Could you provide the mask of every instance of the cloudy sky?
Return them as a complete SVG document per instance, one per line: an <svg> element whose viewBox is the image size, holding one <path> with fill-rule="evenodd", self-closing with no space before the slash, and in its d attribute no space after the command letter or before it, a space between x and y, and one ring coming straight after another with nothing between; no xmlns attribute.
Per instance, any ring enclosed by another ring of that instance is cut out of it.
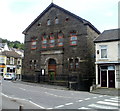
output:
<svg viewBox="0 0 120 111"><path fill-rule="evenodd" d="M13 41L17 40L21 42L24 42L24 36L22 33L22 32L37 16L51 4L52 0L0 0L0 37L4 39L7 39ZM118 27L118 3L120 0L53 0L54 3L67 10L87 20L93 24L100 32L103 32L104 30L113 29Z"/></svg>

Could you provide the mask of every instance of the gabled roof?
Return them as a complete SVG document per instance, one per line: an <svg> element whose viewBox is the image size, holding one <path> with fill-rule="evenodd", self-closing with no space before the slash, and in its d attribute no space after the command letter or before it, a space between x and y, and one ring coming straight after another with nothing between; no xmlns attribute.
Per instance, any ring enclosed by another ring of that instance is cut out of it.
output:
<svg viewBox="0 0 120 111"><path fill-rule="evenodd" d="M40 19L50 8L54 7L72 16L79 20L86 25L88 25L89 26L99 34L100 34L99 30L98 30L88 21L72 13L68 11L63 8L62 8L57 5L53 3L52 3L38 16L25 30L21 33L26 34L27 31Z"/></svg>
<svg viewBox="0 0 120 111"><path fill-rule="evenodd" d="M4 51L3 50L2 55L4 55L8 57L21 58L21 57L17 52L13 51Z"/></svg>
<svg viewBox="0 0 120 111"><path fill-rule="evenodd" d="M116 41L120 40L120 29L112 29L110 30L106 30L101 34L94 40L95 43L100 42L105 42L112 41Z"/></svg>

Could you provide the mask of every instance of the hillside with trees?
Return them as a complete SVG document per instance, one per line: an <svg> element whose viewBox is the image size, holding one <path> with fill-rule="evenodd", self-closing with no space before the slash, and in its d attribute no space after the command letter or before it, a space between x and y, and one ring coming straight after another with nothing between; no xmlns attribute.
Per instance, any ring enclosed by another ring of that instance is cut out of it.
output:
<svg viewBox="0 0 120 111"><path fill-rule="evenodd" d="M10 40L0 38L1 42L3 43L7 43L8 45L8 47L13 48L20 49L24 50L24 44L19 42L20 41L8 41Z"/></svg>

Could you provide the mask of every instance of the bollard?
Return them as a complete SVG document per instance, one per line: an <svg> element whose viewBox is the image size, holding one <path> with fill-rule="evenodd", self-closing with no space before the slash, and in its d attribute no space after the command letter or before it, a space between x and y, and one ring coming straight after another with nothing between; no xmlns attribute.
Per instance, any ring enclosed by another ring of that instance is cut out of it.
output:
<svg viewBox="0 0 120 111"><path fill-rule="evenodd" d="M22 111L22 105L19 106L19 111Z"/></svg>

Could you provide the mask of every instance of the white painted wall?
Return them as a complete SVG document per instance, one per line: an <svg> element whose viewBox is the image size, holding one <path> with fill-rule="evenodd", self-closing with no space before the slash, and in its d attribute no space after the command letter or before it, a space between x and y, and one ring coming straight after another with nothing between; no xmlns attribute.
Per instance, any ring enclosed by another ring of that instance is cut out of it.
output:
<svg viewBox="0 0 120 111"><path fill-rule="evenodd" d="M97 43L95 44L96 48L96 62L102 61L107 62L117 62L118 60L118 58L120 55L117 53L120 53L120 52L118 52L119 48L118 50L118 41L113 41L115 42L109 42ZM105 59L101 59L100 54L101 54L100 50L101 52L100 47L102 45L107 45L107 58ZM97 54L97 50L99 50L99 54ZM119 47L120 49L120 46Z"/></svg>

